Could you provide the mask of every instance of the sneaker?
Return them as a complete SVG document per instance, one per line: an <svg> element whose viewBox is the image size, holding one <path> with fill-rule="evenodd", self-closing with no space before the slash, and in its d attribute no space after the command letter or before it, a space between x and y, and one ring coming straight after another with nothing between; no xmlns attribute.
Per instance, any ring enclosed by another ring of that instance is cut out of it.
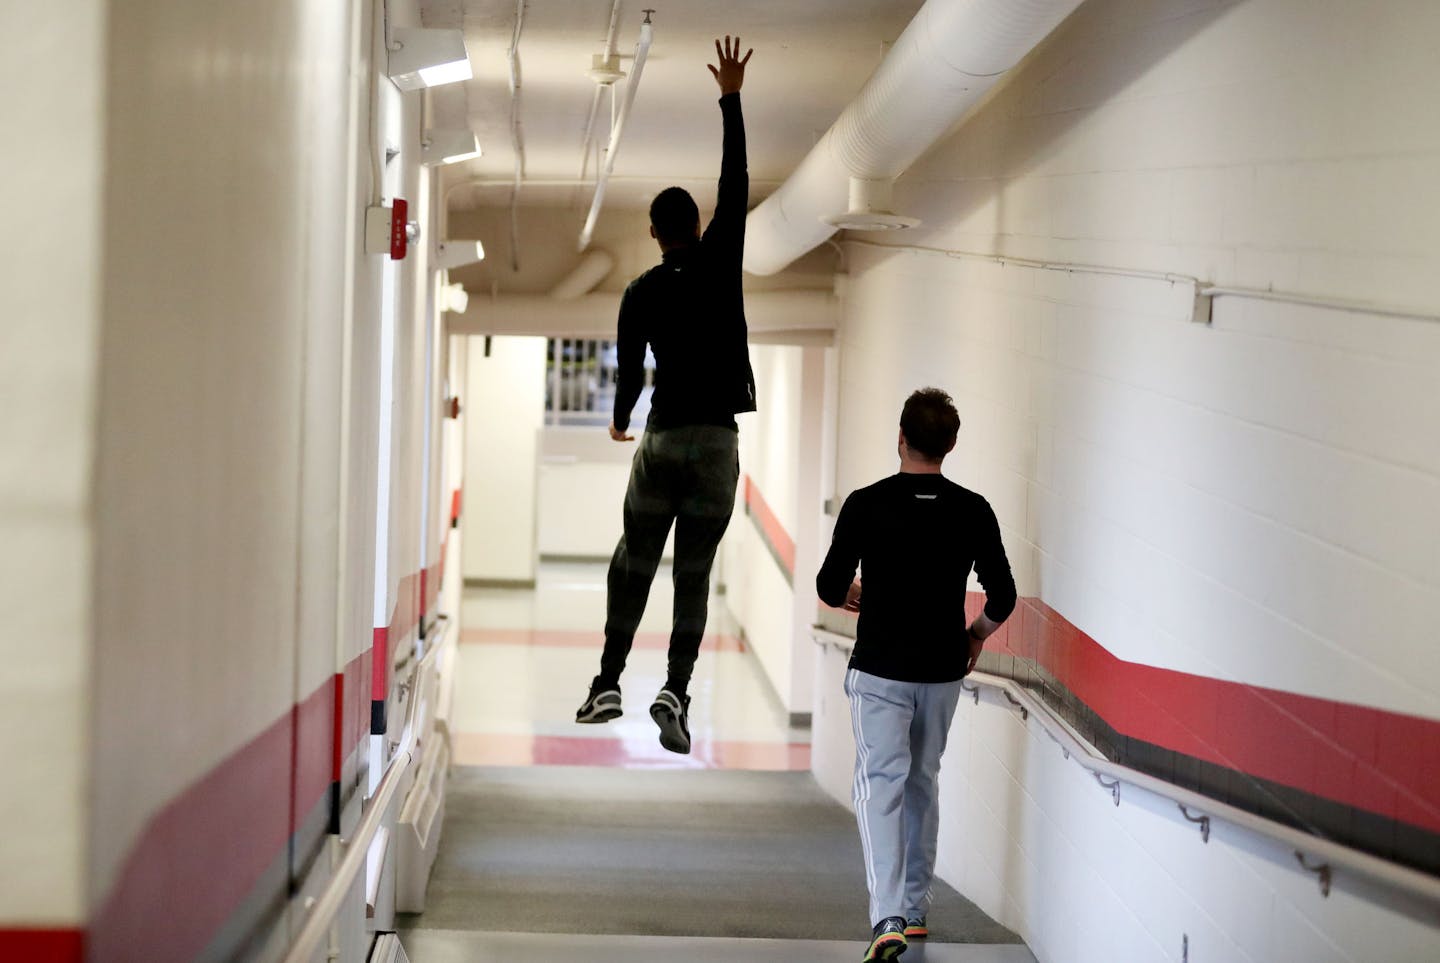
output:
<svg viewBox="0 0 1440 963"><path fill-rule="evenodd" d="M910 917L906 919L904 934L908 940L923 940L928 938L928 929L926 919L923 915L916 917Z"/></svg>
<svg viewBox="0 0 1440 963"><path fill-rule="evenodd" d="M866 955L863 959L864 963L894 960L907 950L907 941L905 933L906 921L900 917L891 917L883 920L874 927L872 939Z"/></svg>
<svg viewBox="0 0 1440 963"><path fill-rule="evenodd" d="M576 713L576 722L584 724L604 723L623 715L620 691L613 689L598 691L592 691L585 702Z"/></svg>
<svg viewBox="0 0 1440 963"><path fill-rule="evenodd" d="M680 754L689 754L691 747L687 716L690 700L688 696L678 696L667 688L660 691L650 708L650 715L660 730L659 742L665 749Z"/></svg>

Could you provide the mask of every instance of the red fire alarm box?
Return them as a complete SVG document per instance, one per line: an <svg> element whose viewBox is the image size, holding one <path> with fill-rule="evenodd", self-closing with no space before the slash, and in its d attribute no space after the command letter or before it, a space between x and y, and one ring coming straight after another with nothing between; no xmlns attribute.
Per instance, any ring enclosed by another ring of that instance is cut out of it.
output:
<svg viewBox="0 0 1440 963"><path fill-rule="evenodd" d="M365 249L367 253L378 254L387 253L392 260L404 259L408 251L408 244L418 236L418 226L408 220L408 201L396 197L390 207L372 206L366 209L365 236Z"/></svg>
<svg viewBox="0 0 1440 963"><path fill-rule="evenodd" d="M390 231L390 256L392 260L401 260L406 256L408 243L407 218L408 210L408 201L397 197L392 203Z"/></svg>

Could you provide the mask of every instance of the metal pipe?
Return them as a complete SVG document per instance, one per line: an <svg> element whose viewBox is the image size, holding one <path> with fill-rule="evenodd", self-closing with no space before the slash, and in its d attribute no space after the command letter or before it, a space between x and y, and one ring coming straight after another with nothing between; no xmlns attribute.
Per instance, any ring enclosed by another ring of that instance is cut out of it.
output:
<svg viewBox="0 0 1440 963"><path fill-rule="evenodd" d="M1079 263L1047 261L1012 256L901 244L889 244L850 238L845 243L884 250L913 252L953 258L981 260L993 263L1068 273L1123 277L1192 285L1198 297L1234 297L1300 305L1324 309L1427 322L1440 322L1440 314L1402 307L1388 306L1371 302L1317 296L1266 289L1212 285L1195 276L1180 273L1121 268Z"/></svg>
<svg viewBox="0 0 1440 963"><path fill-rule="evenodd" d="M1399 307L1391 307L1368 302L1320 297L1288 292L1225 286L1203 285L1196 292L1202 296L1217 297L1228 296L1293 304L1332 310L1427 322L1440 322L1440 314Z"/></svg>
<svg viewBox="0 0 1440 963"><path fill-rule="evenodd" d="M594 128L603 91L606 85L597 83L588 116L582 148L582 165L579 177L585 179L588 170L590 149L594 135ZM617 50L618 28L622 0L613 0L606 37L604 52L604 58L608 62L615 57Z"/></svg>
<svg viewBox="0 0 1440 963"><path fill-rule="evenodd" d="M604 197L606 184L613 170L619 144L636 95L653 37L651 14L648 10L645 19L641 26L639 40L636 47L632 69L626 84L626 94L617 119L612 130L605 162L598 173L596 190L588 216L579 238L578 250L584 251L590 244Z"/></svg>
<svg viewBox="0 0 1440 963"><path fill-rule="evenodd" d="M412 691L407 706L402 736L355 832L350 839L341 842L345 854L320 896L307 906L308 918L284 957L284 963L310 963L322 945L358 874L365 865L370 844L376 835L413 759L417 735L415 729L417 705L421 702L417 685ZM452 625L451 620L441 616L445 623L440 640L417 663L412 677L417 682L445 647L444 640Z"/></svg>

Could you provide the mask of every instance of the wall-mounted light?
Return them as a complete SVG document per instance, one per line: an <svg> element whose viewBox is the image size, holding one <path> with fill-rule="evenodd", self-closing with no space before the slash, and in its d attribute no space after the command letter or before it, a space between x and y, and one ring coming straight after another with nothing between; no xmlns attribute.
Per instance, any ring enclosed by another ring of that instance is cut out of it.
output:
<svg viewBox="0 0 1440 963"><path fill-rule="evenodd" d="M443 286L440 290L439 302L442 310L454 313L464 313L468 306L468 293L460 283L454 283Z"/></svg>
<svg viewBox="0 0 1440 963"><path fill-rule="evenodd" d="M422 165L431 166L452 163L480 156L482 152L476 135L471 130L445 129L430 129L425 131L421 142L422 150Z"/></svg>
<svg viewBox="0 0 1440 963"><path fill-rule="evenodd" d="M437 247L435 268L450 270L484 260L485 254L481 241L465 240L440 242Z"/></svg>
<svg viewBox="0 0 1440 963"><path fill-rule="evenodd" d="M393 33L388 65L389 76L401 90L408 91L466 80L473 76L465 47L463 31L455 29L396 28Z"/></svg>

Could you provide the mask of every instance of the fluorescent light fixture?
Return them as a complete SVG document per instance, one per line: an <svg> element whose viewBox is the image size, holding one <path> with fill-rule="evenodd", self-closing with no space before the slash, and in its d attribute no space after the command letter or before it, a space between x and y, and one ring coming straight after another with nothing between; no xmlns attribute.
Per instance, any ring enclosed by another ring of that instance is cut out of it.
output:
<svg viewBox="0 0 1440 963"><path fill-rule="evenodd" d="M392 47L389 53L388 74L403 92L470 79L472 74L464 42L463 30L455 29L395 28Z"/></svg>
<svg viewBox="0 0 1440 963"><path fill-rule="evenodd" d="M481 261L485 256L482 242L463 239L462 241L444 241L437 246L436 267L447 270L452 270L459 267Z"/></svg>
<svg viewBox="0 0 1440 963"><path fill-rule="evenodd" d="M452 163L480 156L481 150L477 136L471 130L441 129L425 130L422 140L422 162L426 167Z"/></svg>

